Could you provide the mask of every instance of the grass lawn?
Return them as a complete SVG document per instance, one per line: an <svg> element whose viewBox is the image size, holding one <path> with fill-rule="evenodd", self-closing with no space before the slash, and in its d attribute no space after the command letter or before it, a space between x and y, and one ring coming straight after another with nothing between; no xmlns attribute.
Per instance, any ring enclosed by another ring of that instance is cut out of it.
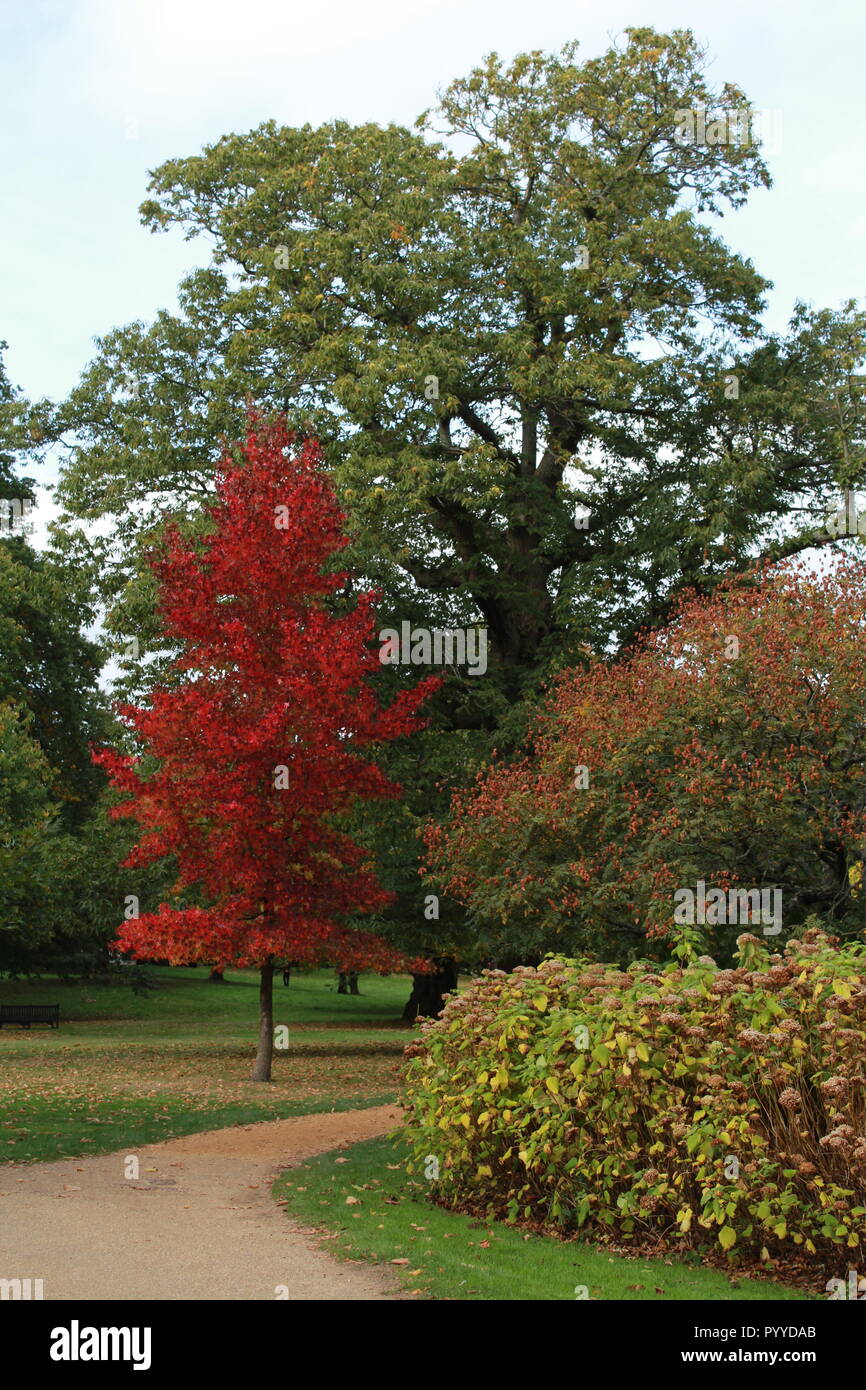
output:
<svg viewBox="0 0 866 1390"><path fill-rule="evenodd" d="M807 1299L805 1294L762 1280L730 1277L695 1260L621 1257L581 1242L556 1240L497 1223L485 1223L438 1208L425 1200L424 1183L410 1178L404 1171L404 1149L389 1139L375 1139L320 1156L284 1173L273 1188L290 1216L320 1231L332 1255L394 1264L410 1291L422 1298L489 1301L573 1301L579 1296L596 1300L647 1301L770 1301Z"/></svg>
<svg viewBox="0 0 866 1390"><path fill-rule="evenodd" d="M144 997L116 984L0 980L0 1002L60 1003L61 1029L3 1027L0 1038L0 1161L33 1161L102 1152L226 1125L383 1103L395 1099L399 1064L409 1033L398 1021L410 987L408 977L361 976L359 997L338 995L333 971L293 972L290 986L275 985L275 1023L289 1027L289 1050L275 1055L273 1085L265 1086L248 1080L257 1038L258 980L255 971L227 971L224 983L209 982L206 968L152 968L158 989Z"/></svg>

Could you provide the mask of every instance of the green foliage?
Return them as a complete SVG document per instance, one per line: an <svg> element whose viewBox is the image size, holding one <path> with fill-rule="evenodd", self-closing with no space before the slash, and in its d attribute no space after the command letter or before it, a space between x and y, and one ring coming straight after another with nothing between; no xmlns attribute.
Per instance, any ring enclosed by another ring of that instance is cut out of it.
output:
<svg viewBox="0 0 866 1390"><path fill-rule="evenodd" d="M33 434L26 432L24 422L28 409L28 404L9 380L3 360L3 354L8 345L0 339L0 500L20 499L33 499L33 480L15 474L16 453L26 447L31 447L37 442Z"/></svg>
<svg viewBox="0 0 866 1390"><path fill-rule="evenodd" d="M96 688L101 661L98 646L81 632L96 616L88 600L86 579L54 553L38 553L9 521L0 520L0 703L12 703L32 714L29 731L41 748L49 765L41 773L59 807L60 820L67 829L81 824L90 811L105 780L91 764L87 743L105 736L109 724L105 704ZM0 343L0 502L34 502L33 480L20 476L16 467L18 456L42 434L35 424L27 430L23 422L29 409L8 380L1 358L5 343Z"/></svg>
<svg viewBox="0 0 866 1390"><path fill-rule="evenodd" d="M42 945L48 934L48 925L38 905L47 885L49 875L45 847L54 830L58 807L52 802L48 789L50 771L43 753L31 734L32 719L27 712L10 703L0 704L0 969L8 968L6 964L28 938L36 947Z"/></svg>
<svg viewBox="0 0 866 1390"><path fill-rule="evenodd" d="M683 108L749 109L736 85L711 83L704 53L691 32L636 28L597 58L582 59L576 44L503 62L494 55L449 87L412 129L337 121L288 129L270 121L155 169L141 213L147 227L208 240L214 256L180 285L177 311L107 331L67 401L36 403L26 416L35 450L57 446L67 455L57 494L63 512L55 540L104 604L113 639L138 638L143 659L123 663L123 693L141 698L168 655L142 553L171 513L192 532L202 528L224 439L239 437L249 399L321 438L354 543L346 563L383 591L382 623L407 618L429 627L485 622L491 639L490 669L484 679L454 678L433 703L434 728L480 735L436 744L436 777L459 787L493 751L519 747L530 705L550 672L627 643L642 625L662 623L674 595L688 584L709 584L760 554L785 554L833 540L819 529L841 481L863 476L861 367L866 353L866 318L850 303L835 312L798 309L789 336L763 337L759 323L767 282L701 215L736 206L770 179L757 144L684 144L676 137ZM380 845L396 834L394 865L382 878L400 892L400 918L416 925L414 811L398 825L383 807L371 832ZM413 805L431 790L422 771L405 785ZM591 513L587 530L573 525L576 503ZM729 399L723 382L733 371L740 393Z"/></svg>
<svg viewBox="0 0 866 1390"><path fill-rule="evenodd" d="M92 616L74 577L56 557L36 553L20 536L0 542L0 700L15 702L32 713L31 732L45 754L48 765L46 780L61 807L61 820L68 827L80 825L94 805L105 778L91 763L88 742L106 737L110 724L104 700L96 688L101 663L97 646L82 635L81 628Z"/></svg>
<svg viewBox="0 0 866 1390"><path fill-rule="evenodd" d="M768 282L700 217L739 204L770 179L757 143L684 144L676 137L684 107L748 110L749 100L734 84L711 85L704 54L691 32L635 28L600 57L579 61L575 43L553 56L533 51L505 64L494 55L450 87L413 129L341 122L287 129L270 122L157 168L141 211L146 226L210 239L214 260L182 282L178 312L110 331L67 402L33 406L32 430L70 450L58 493L64 512L62 542L91 572L118 628L157 641L139 547L160 528L164 508L195 520L209 500L222 439L239 436L248 398L321 437L357 542L349 564L394 595L461 624L484 617L495 649L491 675L510 704L530 692L537 675L586 644L599 651L661 615L672 591L742 565L758 550L782 544L770 529L786 517L786 548L808 545L844 472L863 474L860 367L866 346L863 317L850 303L837 313L798 310L790 339L761 338L759 319ZM575 502L592 512L588 531L572 525ZM107 520L100 542L87 535L81 522ZM725 395L724 376L738 376L737 399Z"/></svg>
<svg viewBox="0 0 866 1390"><path fill-rule="evenodd" d="M863 1113L862 1062L866 1040L866 946L850 944L840 950L815 924L777 956L750 934L739 938L737 968L721 971L708 956L663 967L639 961L626 970L554 957L509 975L486 971L465 994L451 997L439 1021L424 1024L421 1039L408 1048L406 1136L417 1166L438 1159L437 1198L444 1204L514 1221L531 1220L617 1242L661 1241L671 1248L708 1246L765 1258L799 1253L844 1259L860 1249L866 1232L866 1136Z"/></svg>
<svg viewBox="0 0 866 1390"><path fill-rule="evenodd" d="M23 534L8 525L0 528L0 970L24 974L54 969L67 973L87 973L106 968L106 946L123 914L122 876L115 864L131 845L129 830L110 825L100 801L106 779L91 761L89 743L105 741L112 726L105 699L96 687L102 660L99 646L82 633L96 616L88 600L86 579L55 552L36 552ZM16 472L17 457L42 434L36 422L24 429L28 407L10 384L0 356L0 500L33 501L33 483ZM143 896L152 884L140 875L134 890Z"/></svg>
<svg viewBox="0 0 866 1390"><path fill-rule="evenodd" d="M10 706L0 706L0 972L27 977L54 971L64 977L100 975L113 967L108 950L123 919L130 893L137 897L142 911L156 907L170 886L173 864L134 870L117 867L134 844L133 826L109 819L108 810L115 797L106 792L86 820L72 832L64 830L59 806L49 798L49 769L41 750L28 733L29 717ZM131 986L143 976L129 971Z"/></svg>

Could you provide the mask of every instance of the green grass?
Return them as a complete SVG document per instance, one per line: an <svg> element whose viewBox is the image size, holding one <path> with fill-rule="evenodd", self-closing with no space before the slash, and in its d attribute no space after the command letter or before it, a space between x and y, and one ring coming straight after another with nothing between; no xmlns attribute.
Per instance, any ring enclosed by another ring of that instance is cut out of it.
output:
<svg viewBox="0 0 866 1390"><path fill-rule="evenodd" d="M285 1212L304 1224L337 1235L325 1246L332 1255L388 1263L410 1289L422 1298L460 1300L574 1301L583 1287L594 1300L649 1301L769 1301L806 1299L806 1294L761 1280L735 1277L691 1260L660 1258L629 1259L579 1241L561 1241L495 1222L485 1223L436 1207L425 1198L425 1184L405 1174L402 1147L387 1139L375 1139L317 1157L283 1174L274 1186L274 1195L286 1203ZM391 1266L393 1259L408 1262Z"/></svg>
<svg viewBox="0 0 866 1390"><path fill-rule="evenodd" d="M132 1095L100 1101L70 1098L63 1106L37 1098L21 1097L10 1107L3 1124L5 1154L0 1157L0 1162L48 1161L66 1157L79 1157L134 1147L209 1129L248 1124L309 1113L321 1113L391 1103L396 1099L393 1092L379 1095L339 1096L284 1103L276 1117L272 1108L254 1104L204 1104L198 1108L173 1096L166 1104L161 1097L151 1098ZM5 1108L0 1101L0 1116Z"/></svg>
<svg viewBox="0 0 866 1390"><path fill-rule="evenodd" d="M257 1037L258 981L254 971L229 971L224 983L211 982L205 969L152 968L158 988L146 996L135 996L128 986L92 982L0 981L0 1002L58 1002L61 1010L61 1029L3 1027L0 1036L0 1161L23 1162L98 1153L222 1126L384 1103L395 1099L400 1058L409 1034L399 1020L410 987L407 977L362 976L360 997L338 995L333 971L294 972L290 986L275 985L275 1023L288 1026L289 1050L275 1056L273 1085L265 1086L248 1080Z"/></svg>
<svg viewBox="0 0 866 1390"><path fill-rule="evenodd" d="M57 979L13 980L0 978L0 1003L60 1003L62 1033L76 1035L82 1031L77 1025L97 1020L104 1024L103 1033L128 1032L134 1023L143 1021L160 1031L168 1028L175 1037L193 1035L205 1024L210 1032L246 1030L256 1019L258 1004L258 974L250 970L228 970L223 983L209 981L207 967L150 967L146 969L158 988L144 996L135 995L128 985L96 982L64 982ZM278 974L274 985L275 1021L308 1026L397 1027L410 986L407 976L361 976L361 996L338 995L335 974L327 969L292 974L291 985L284 987ZM7 1024L0 1033L0 1042L22 1031Z"/></svg>

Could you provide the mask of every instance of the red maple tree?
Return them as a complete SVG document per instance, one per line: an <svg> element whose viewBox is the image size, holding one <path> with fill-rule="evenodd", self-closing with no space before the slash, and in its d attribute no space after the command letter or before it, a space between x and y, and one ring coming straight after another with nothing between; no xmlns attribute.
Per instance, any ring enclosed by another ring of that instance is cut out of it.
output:
<svg viewBox="0 0 866 1390"><path fill-rule="evenodd" d="M164 631L181 648L167 679L152 691L148 707L119 707L143 751L133 758L105 748L92 755L127 797L113 812L137 820L141 836L125 864L136 867L173 854L180 868L176 891L207 905L182 907L165 904L121 925L116 945L139 958L258 966L261 972L259 1041L253 1080L270 1080L273 1048L272 977L277 961L328 962L357 969L418 968L369 932L349 929L344 920L388 902L365 852L340 828L340 815L357 800L400 794L363 750L418 728L417 708L439 681L429 677L382 709L367 678L378 666L372 592L348 598L346 573L334 570L334 558L347 543L343 518L313 440L293 452L293 439L283 424L266 426L254 418L238 459L227 454L220 468L209 534L190 540L171 522L160 547L148 557L158 581Z"/></svg>

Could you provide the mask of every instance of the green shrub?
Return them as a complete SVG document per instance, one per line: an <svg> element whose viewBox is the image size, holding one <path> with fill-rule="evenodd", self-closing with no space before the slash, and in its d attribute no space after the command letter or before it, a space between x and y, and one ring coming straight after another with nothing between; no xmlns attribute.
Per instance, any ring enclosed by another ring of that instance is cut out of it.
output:
<svg viewBox="0 0 866 1390"><path fill-rule="evenodd" d="M550 957L537 969L485 972L461 995L451 997L440 1019L427 1023L407 1051L407 1138L416 1164L431 1178L437 1201L510 1221L529 1220L616 1241L657 1241L678 1248L718 1242L723 1249L762 1257L859 1249L866 1229L866 1133L864 1129L864 1066L866 1062L866 946L849 944L842 949L812 925L780 955L748 933L738 938L737 967L723 970L682 943L679 964L636 963L627 969Z"/></svg>

